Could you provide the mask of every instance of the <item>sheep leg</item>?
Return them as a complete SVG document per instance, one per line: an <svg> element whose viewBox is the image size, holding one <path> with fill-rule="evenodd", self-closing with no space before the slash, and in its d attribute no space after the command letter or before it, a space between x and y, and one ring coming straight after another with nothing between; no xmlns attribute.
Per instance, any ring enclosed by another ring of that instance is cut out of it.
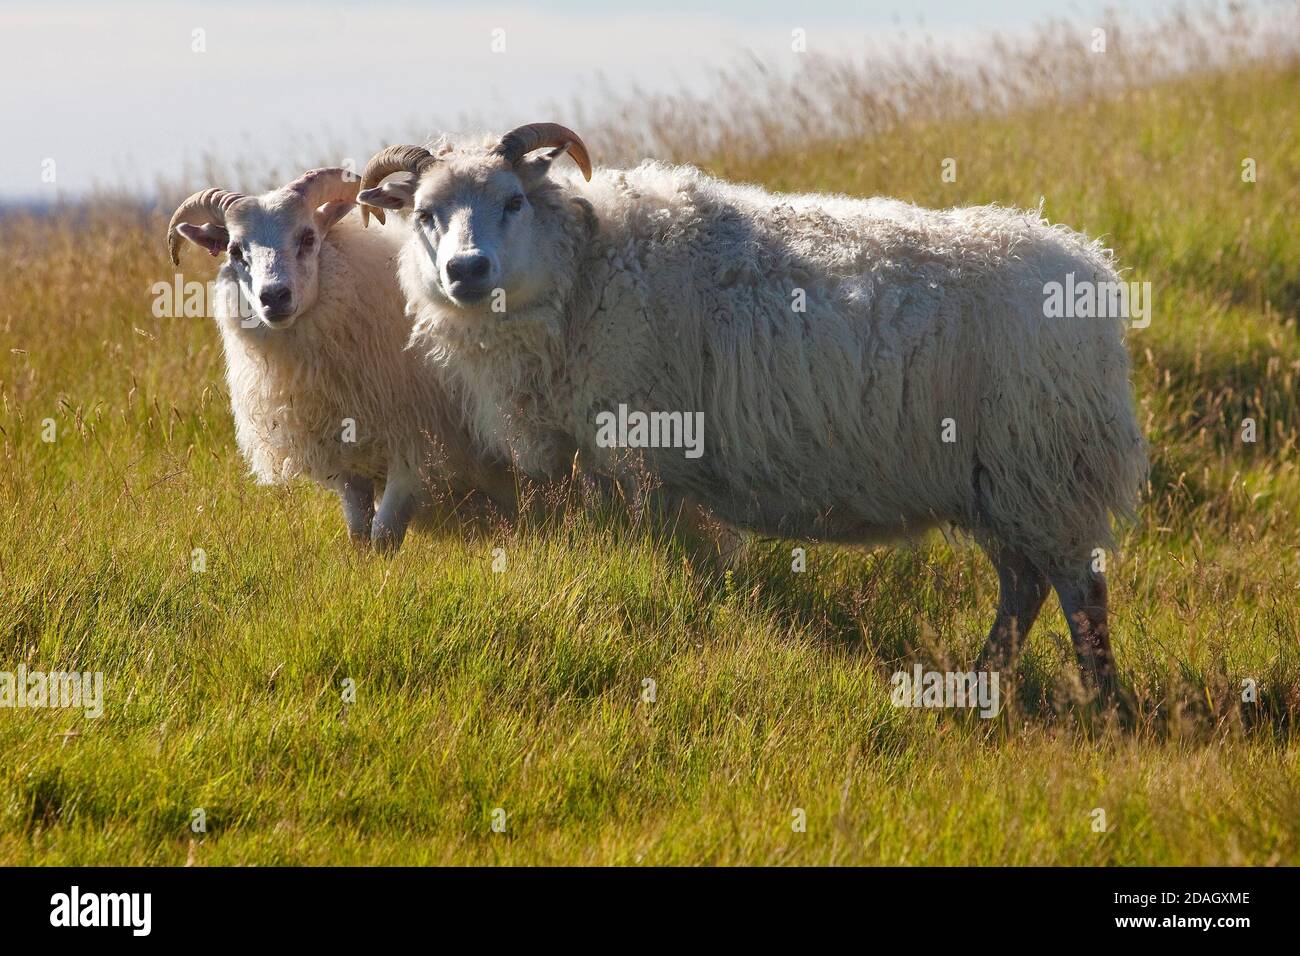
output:
<svg viewBox="0 0 1300 956"><path fill-rule="evenodd" d="M372 525L371 541L377 551L388 554L396 552L401 544L409 524L419 507L420 482L416 474L402 469L392 469L387 476L384 491Z"/></svg>
<svg viewBox="0 0 1300 956"><path fill-rule="evenodd" d="M337 488L341 501L344 518L352 543L360 545L369 543L371 531L371 525L374 514L373 483L370 479L355 475L342 475L338 480Z"/></svg>
<svg viewBox="0 0 1300 956"><path fill-rule="evenodd" d="M1074 574L1053 574L1052 580L1058 594L1071 634L1079 664L1082 679L1088 688L1097 690L1103 698L1111 698L1117 689L1117 675L1109 640L1107 586L1103 575L1098 572L1091 572L1085 576Z"/></svg>
<svg viewBox="0 0 1300 956"><path fill-rule="evenodd" d="M1002 547L985 549L993 562L999 578L999 603L996 617L976 665L978 671L995 671L1013 667L1026 637L1051 589L1046 575L1023 554L1013 548Z"/></svg>

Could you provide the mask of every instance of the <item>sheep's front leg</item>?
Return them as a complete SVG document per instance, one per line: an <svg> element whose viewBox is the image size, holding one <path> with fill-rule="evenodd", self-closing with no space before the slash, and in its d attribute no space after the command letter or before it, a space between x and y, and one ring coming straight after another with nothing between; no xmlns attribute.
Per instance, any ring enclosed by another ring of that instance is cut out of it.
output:
<svg viewBox="0 0 1300 956"><path fill-rule="evenodd" d="M372 520L374 515L373 483L369 478L348 474L338 478L337 488L341 501L344 518L351 541L359 546L370 542Z"/></svg>
<svg viewBox="0 0 1300 956"><path fill-rule="evenodd" d="M418 509L419 505L421 488L418 476L414 473L401 468L392 468L388 474L384 491L371 528L371 541L376 550L382 553L394 553L400 547L408 525Z"/></svg>

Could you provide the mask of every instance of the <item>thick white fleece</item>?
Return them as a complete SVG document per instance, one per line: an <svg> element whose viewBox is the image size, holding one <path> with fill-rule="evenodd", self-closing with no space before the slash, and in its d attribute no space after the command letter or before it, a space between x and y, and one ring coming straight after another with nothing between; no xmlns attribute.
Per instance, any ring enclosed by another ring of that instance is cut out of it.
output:
<svg viewBox="0 0 1300 956"><path fill-rule="evenodd" d="M690 460L678 449L647 449L645 461L667 490L703 503L734 524L770 534L869 542L951 522L987 542L1017 547L1043 568L1081 570L1094 548L1113 544L1109 518L1131 516L1146 469L1145 445L1134 415L1121 318L1045 318L1044 286L1052 281L1118 281L1109 254L1099 245L1034 213L992 206L932 211L893 200L775 194L714 180L693 168L647 163L631 170L598 170L590 185L569 178L529 196L567 262L548 298L502 316L461 313L423 291L417 275L418 244L409 243L401 255L403 288L418 313L415 339L464 386L471 418L483 439L537 475L565 470L575 451L597 469L619 472L626 458L596 445L597 414L618 408L705 413L705 454ZM943 441L947 418L955 425L955 442Z"/></svg>
<svg viewBox="0 0 1300 956"><path fill-rule="evenodd" d="M271 484L302 475L332 488L341 475L355 475L383 482L391 468L419 471L454 495L478 488L505 491L512 486L502 469L478 460L458 402L450 400L440 374L406 347L411 327L393 269L397 245L391 230L361 228L355 211L331 228L320 249L318 300L287 329L270 329L259 323L247 328L231 307L237 301L237 281L228 262L218 273L217 323L222 335L238 446L258 481ZM355 422L355 442L344 441L346 420Z"/></svg>

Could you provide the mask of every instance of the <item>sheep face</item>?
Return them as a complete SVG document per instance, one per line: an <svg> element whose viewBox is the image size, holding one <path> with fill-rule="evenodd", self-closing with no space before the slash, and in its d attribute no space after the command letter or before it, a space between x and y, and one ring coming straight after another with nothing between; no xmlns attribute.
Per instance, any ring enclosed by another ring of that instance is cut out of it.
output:
<svg viewBox="0 0 1300 956"><path fill-rule="evenodd" d="M319 252L327 230L352 207L348 203L329 203L316 210L308 209L297 196L280 192L233 205L226 217L228 263L226 268L236 281L261 322L269 328L285 329L316 302L318 290Z"/></svg>
<svg viewBox="0 0 1300 956"><path fill-rule="evenodd" d="M465 313L507 317L512 309L525 307L552 285L557 264L550 252L547 195L555 188L545 179L550 159L536 159L514 166L487 152L446 155L417 181L396 181L361 193L360 201L381 208L410 210L408 221L421 286L427 298Z"/></svg>
<svg viewBox="0 0 1300 956"><path fill-rule="evenodd" d="M355 206L358 183L348 170L336 166L308 171L285 187L255 198L213 187L193 194L178 206L167 229L167 247L172 263L178 264L181 237L215 256L227 251L228 260L221 272L222 279L236 283L261 323L270 329L286 328L315 303L318 293L318 256L326 232Z"/></svg>

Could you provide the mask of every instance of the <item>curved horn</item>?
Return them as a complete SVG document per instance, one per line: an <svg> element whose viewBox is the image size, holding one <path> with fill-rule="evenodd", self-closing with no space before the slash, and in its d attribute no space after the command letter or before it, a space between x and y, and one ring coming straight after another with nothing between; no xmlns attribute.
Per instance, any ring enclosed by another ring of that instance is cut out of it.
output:
<svg viewBox="0 0 1300 956"><path fill-rule="evenodd" d="M375 187L388 176L396 172L409 172L419 176L437 160L429 152L421 146L407 145L394 145L386 148L375 154L367 164L362 177L359 189L364 190ZM360 208L363 225L368 225L368 216L373 213L380 223L386 222L383 210L362 204Z"/></svg>
<svg viewBox="0 0 1300 956"><path fill-rule="evenodd" d="M355 203L360 184L355 174L340 167L326 167L310 170L286 186L285 190L299 194L309 209L314 210L329 202Z"/></svg>
<svg viewBox="0 0 1300 956"><path fill-rule="evenodd" d="M193 194L183 201L178 207L171 218L167 232L167 247L171 262L175 265L179 263L179 249L181 238L178 227L183 223L202 225L217 223L224 226L227 212L233 204L247 198L244 194L212 187Z"/></svg>
<svg viewBox="0 0 1300 956"><path fill-rule="evenodd" d="M587 149L578 135L564 126L551 123L536 123L518 127L505 134L493 151L515 166L526 154L541 148L553 147L567 150L581 170L586 180L591 180L592 168Z"/></svg>

